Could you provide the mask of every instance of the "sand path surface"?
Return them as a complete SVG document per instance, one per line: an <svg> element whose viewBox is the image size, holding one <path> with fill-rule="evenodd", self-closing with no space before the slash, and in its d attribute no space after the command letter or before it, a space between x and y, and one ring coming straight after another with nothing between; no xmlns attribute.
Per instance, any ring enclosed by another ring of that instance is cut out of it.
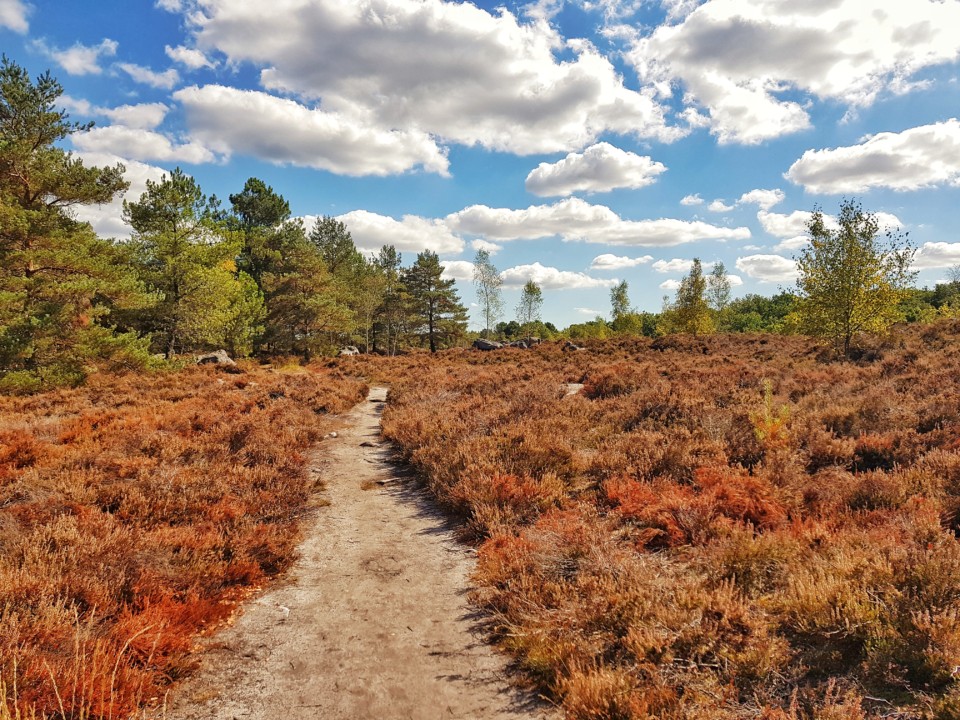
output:
<svg viewBox="0 0 960 720"><path fill-rule="evenodd" d="M468 577L474 563L472 552L455 540L453 528L411 477L389 461L389 448L380 437L379 420L387 390L373 388L369 398L345 415L337 437L323 440L322 462L316 469L326 484L325 494L330 503L312 519L297 562L282 582L249 604L235 624L207 640L201 669L170 698L166 715L169 720L217 719L338 720L556 718L558 713L510 685L506 676L507 659L484 641L480 618L467 601Z"/></svg>

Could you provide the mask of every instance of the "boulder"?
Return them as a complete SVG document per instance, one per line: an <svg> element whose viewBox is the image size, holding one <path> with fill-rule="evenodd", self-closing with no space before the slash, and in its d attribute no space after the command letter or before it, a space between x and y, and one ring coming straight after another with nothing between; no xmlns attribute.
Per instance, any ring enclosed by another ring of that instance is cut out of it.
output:
<svg viewBox="0 0 960 720"><path fill-rule="evenodd" d="M564 345L562 349L564 352L571 351L580 351L585 349L568 340Z"/></svg>
<svg viewBox="0 0 960 720"><path fill-rule="evenodd" d="M539 337L527 337L520 340L525 343L528 348L531 348L540 345L542 341Z"/></svg>
<svg viewBox="0 0 960 720"><path fill-rule="evenodd" d="M513 348L528 349L527 343L523 341L515 341L510 343L506 346Z"/></svg>
<svg viewBox="0 0 960 720"><path fill-rule="evenodd" d="M339 356L352 356L360 354L360 352L358 348L354 346L345 346L339 350Z"/></svg>
<svg viewBox="0 0 960 720"><path fill-rule="evenodd" d="M474 341L473 346L474 349L485 351L500 349L504 347L502 343L495 341L480 338Z"/></svg>
<svg viewBox="0 0 960 720"><path fill-rule="evenodd" d="M216 351L196 356L195 360L198 365L213 364L231 366L235 366L236 364L233 359L231 359L225 350L221 349Z"/></svg>

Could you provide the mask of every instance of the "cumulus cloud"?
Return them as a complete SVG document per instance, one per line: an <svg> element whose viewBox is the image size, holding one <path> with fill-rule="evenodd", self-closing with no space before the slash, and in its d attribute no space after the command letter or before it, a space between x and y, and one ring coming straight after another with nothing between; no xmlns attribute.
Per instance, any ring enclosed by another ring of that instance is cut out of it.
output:
<svg viewBox="0 0 960 720"><path fill-rule="evenodd" d="M264 89L290 94L383 132L396 128L417 130L452 142L523 154L578 150L596 140L603 132L627 133L668 142L684 135L686 130L667 126L663 109L648 93L627 89L615 66L586 40L565 40L543 19L522 22L506 8L491 13L472 4L429 0L315 0L274 0L266 11L261 3L232 0L204 0L202 15L192 15L195 47L200 50L221 52L233 64L248 62L262 69L260 78Z"/></svg>
<svg viewBox="0 0 960 720"><path fill-rule="evenodd" d="M659 260L653 263L652 268L659 273L685 273L690 271L693 265L693 260L675 258L668 261L663 260Z"/></svg>
<svg viewBox="0 0 960 720"><path fill-rule="evenodd" d="M800 250L806 246L809 242L809 237L805 235L785 239L772 248L777 252L787 252Z"/></svg>
<svg viewBox="0 0 960 720"><path fill-rule="evenodd" d="M64 50L59 49L48 46L42 39L34 41L33 46L41 53L61 66L68 74L73 75L101 74L104 70L100 65L101 58L115 56L119 44L111 39L104 39L100 44L89 46L78 43Z"/></svg>
<svg viewBox="0 0 960 720"><path fill-rule="evenodd" d="M787 214L770 212L762 210L757 213L757 217L764 231L770 235L779 238L794 238L805 234L812 215L810 211L797 211ZM830 229L837 229L836 220L831 216L824 216L825 225Z"/></svg>
<svg viewBox="0 0 960 720"><path fill-rule="evenodd" d="M722 199L715 199L709 204L707 209L712 212L721 213L730 211L734 209L734 205L726 205Z"/></svg>
<svg viewBox="0 0 960 720"><path fill-rule="evenodd" d="M502 250L502 246L482 239L476 239L471 242L471 248L478 251L482 250L488 252L491 256Z"/></svg>
<svg viewBox="0 0 960 720"><path fill-rule="evenodd" d="M648 263L653 259L650 255L634 258L609 254L602 254L595 257L591 263L590 269L599 270L615 270L639 266Z"/></svg>
<svg viewBox="0 0 960 720"><path fill-rule="evenodd" d="M504 286L510 288L521 288L530 280L536 282L542 289L549 290L582 289L608 287L614 287L619 281L615 279L602 279L594 278L580 272L565 271L552 267L546 267L537 262L531 264L521 265L505 270L500 273Z"/></svg>
<svg viewBox="0 0 960 720"><path fill-rule="evenodd" d="M5 27L20 34L25 34L29 29L28 16L31 10L25 3L20 0L0 0L0 27Z"/></svg>
<svg viewBox="0 0 960 720"><path fill-rule="evenodd" d="M371 253L377 252L385 245L393 245L398 251L418 253L427 250L440 254L460 253L464 247L463 241L449 230L442 221L427 219L412 215L406 215L400 220L363 210L355 210L339 216L336 219L344 223L349 231L358 249Z"/></svg>
<svg viewBox="0 0 960 720"><path fill-rule="evenodd" d="M573 309L580 314L589 316L594 317L603 316L603 311L591 309L592 308L576 307Z"/></svg>
<svg viewBox="0 0 960 720"><path fill-rule="evenodd" d="M466 281L473 281L474 263L463 260L445 260L440 262L443 268L442 278Z"/></svg>
<svg viewBox="0 0 960 720"><path fill-rule="evenodd" d="M680 204L686 206L693 206L702 205L704 201L699 194L689 194L681 199Z"/></svg>
<svg viewBox="0 0 960 720"><path fill-rule="evenodd" d="M654 84L664 96L671 94L671 84L681 84L687 104L699 104L710 114L711 130L721 143L755 143L807 128L811 122L803 102L811 97L844 103L853 107L869 107L882 92L903 92L915 87L919 71L956 60L960 51L960 40L953 29L960 25L960 3L937 0L876 0L865 13L862 0L843 0L787 3L780 0L714 0L700 4L680 22L663 25L647 36L637 38L628 55L643 81Z"/></svg>
<svg viewBox="0 0 960 720"><path fill-rule="evenodd" d="M955 118L946 121L914 128L898 133L887 132L869 136L857 145L820 150L808 150L789 169L784 176L809 192L825 194L856 193L879 187L905 191L946 184L960 185L960 122Z"/></svg>
<svg viewBox="0 0 960 720"><path fill-rule="evenodd" d="M751 278L764 282L782 282L795 280L797 273L796 263L791 259L777 255L767 254L759 254L738 258L736 262L736 268Z"/></svg>
<svg viewBox="0 0 960 720"><path fill-rule="evenodd" d="M172 68L162 72L157 72L147 67L131 63L118 63L117 66L131 77L136 82L160 89L171 90L179 81L180 77L176 69Z"/></svg>
<svg viewBox="0 0 960 720"><path fill-rule="evenodd" d="M567 241L582 241L619 246L646 247L667 247L701 240L749 239L749 228L722 228L699 221L692 222L670 219L632 221L623 219L608 207L590 204L578 198L570 198L551 205L533 206L518 210L475 205L447 216L446 221L452 229L464 233L501 241L544 238L557 236Z"/></svg>
<svg viewBox="0 0 960 720"><path fill-rule="evenodd" d="M779 189L755 189L741 195L736 204L753 204L757 205L763 210L769 210L776 205L782 202L785 198L785 194Z"/></svg>
<svg viewBox="0 0 960 720"><path fill-rule="evenodd" d="M289 164L356 176L397 174L419 167L445 176L449 173L447 156L426 133L414 130L390 130L359 126L346 116L310 109L292 100L278 98L262 92L241 90L218 85L188 87L174 93L174 97L184 107L192 136L217 152L228 156L233 153L250 155L275 164Z"/></svg>
<svg viewBox="0 0 960 720"><path fill-rule="evenodd" d="M914 257L913 267L917 269L932 269L952 267L960 264L960 243L934 242L927 242L920 247Z"/></svg>
<svg viewBox="0 0 960 720"><path fill-rule="evenodd" d="M667 167L647 156L640 156L616 147L604 141L588 148L581 153L571 153L557 163L542 163L527 176L525 186L528 191L539 196L566 196L578 192L598 193L620 188L642 188L655 182L658 175L666 171Z"/></svg>
<svg viewBox="0 0 960 720"><path fill-rule="evenodd" d="M681 285L681 281L674 279L668 279L659 284L659 288L663 290L674 291L678 290Z"/></svg>
<svg viewBox="0 0 960 720"><path fill-rule="evenodd" d="M122 221L122 200L137 201L146 190L146 180L160 181L166 171L162 168L108 153L96 152L78 152L74 155L79 158L88 166L112 166L119 162L125 166L124 178L130 182L130 187L123 195L112 202L102 205L87 205L75 206L72 211L77 220L90 223L99 236L123 239L129 237L133 229Z"/></svg>
<svg viewBox="0 0 960 720"><path fill-rule="evenodd" d="M165 54L172 60L192 70L196 70L204 68L213 68L217 65L209 59L200 51L194 48L189 48L182 46L172 47L166 44L165 49Z"/></svg>
<svg viewBox="0 0 960 720"><path fill-rule="evenodd" d="M765 232L775 237L796 242L800 236L806 237L807 227L812 216L812 212L806 211L795 211L789 214L773 213L762 210L757 213L758 219ZM873 213L877 220L880 231L899 229L903 224L897 216L886 212ZM823 216L824 224L828 230L836 230L840 227L834 216L824 213Z"/></svg>
<svg viewBox="0 0 960 720"><path fill-rule="evenodd" d="M89 108L85 114L95 113L103 115L111 119L114 123L135 129L152 130L161 124L169 111L168 106L163 103L145 103L134 105L125 105L112 108Z"/></svg>
<svg viewBox="0 0 960 720"><path fill-rule="evenodd" d="M196 142L177 144L165 135L155 131L118 125L96 127L89 131L72 135L71 140L74 146L79 150L92 153L111 154L142 161L181 162L196 164L213 162L217 159L210 150Z"/></svg>

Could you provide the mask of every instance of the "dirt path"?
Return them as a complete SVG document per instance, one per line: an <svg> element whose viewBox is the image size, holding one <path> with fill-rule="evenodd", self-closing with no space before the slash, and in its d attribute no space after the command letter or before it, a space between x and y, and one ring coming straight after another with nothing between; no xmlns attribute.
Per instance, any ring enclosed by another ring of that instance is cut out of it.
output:
<svg viewBox="0 0 960 720"><path fill-rule="evenodd" d="M511 688L505 676L506 659L487 645L466 596L473 561L469 550L456 542L450 526L413 482L397 476L379 435L379 418L386 395L385 388L374 388L368 401L357 406L346 417L337 438L325 439L322 472L331 506L321 509L301 547L301 557L284 583L250 604L235 625L211 638L199 673L179 688L166 713L169 720L220 719L335 720L555 718L556 714L530 696Z"/></svg>

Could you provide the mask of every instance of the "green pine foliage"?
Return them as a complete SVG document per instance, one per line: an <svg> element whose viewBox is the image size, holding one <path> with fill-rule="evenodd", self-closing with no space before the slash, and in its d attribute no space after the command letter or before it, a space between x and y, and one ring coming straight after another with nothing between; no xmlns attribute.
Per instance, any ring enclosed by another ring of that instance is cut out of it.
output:
<svg viewBox="0 0 960 720"><path fill-rule="evenodd" d="M121 165L109 168L88 167L57 146L73 133L89 128L70 122L65 112L55 107L63 88L47 73L32 81L26 70L4 57L0 65L0 391L30 391L53 385L79 384L93 367L144 365L149 359L145 342L132 333L116 333L111 326L115 311L146 306L150 300L115 244L97 237L89 225L73 219L71 207L109 202L127 188Z"/></svg>

